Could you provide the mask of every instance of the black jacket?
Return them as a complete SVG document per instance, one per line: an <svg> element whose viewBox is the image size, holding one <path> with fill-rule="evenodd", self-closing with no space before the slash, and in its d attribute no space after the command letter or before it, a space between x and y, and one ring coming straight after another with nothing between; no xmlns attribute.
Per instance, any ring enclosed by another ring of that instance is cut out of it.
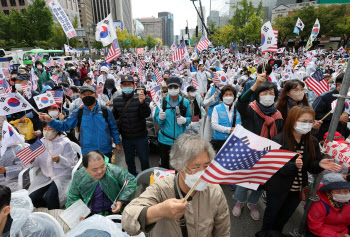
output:
<svg viewBox="0 0 350 237"><path fill-rule="evenodd" d="M239 112L241 116L242 126L246 129L260 136L263 125L266 121L258 115L249 105L249 102L245 103L241 102L238 100L236 104L238 112ZM283 127L283 119L276 119L275 122L277 130L277 134L281 132ZM268 129L269 133L268 131L269 137L270 135L270 126ZM270 137L268 138L271 139Z"/></svg>
<svg viewBox="0 0 350 237"><path fill-rule="evenodd" d="M129 139L142 137L147 136L146 121L145 119L150 116L151 112L149 105L149 103L145 101L143 104L140 104L138 96L133 93L132 95L133 98L121 120L121 124L118 128L120 133L123 138ZM116 120L118 120L126 104L130 97L126 97L124 93L120 96L119 96L113 100L113 113Z"/></svg>
<svg viewBox="0 0 350 237"><path fill-rule="evenodd" d="M298 174L298 170L295 164L296 157L286 163L280 170L279 170L265 183L264 187L266 191L270 192L274 196L284 200L292 186L293 182ZM315 148L316 154L316 160L310 161L309 153L309 149L307 144L304 145L304 150L302 159L303 163L302 170L302 185L303 187L307 186L308 182L308 177L307 172L314 174L322 172L323 170L319 165L321 158L321 154L318 141L312 136L312 140ZM281 132L272 139L278 143L282 145L281 149L286 150L293 150L288 148L287 139L285 136L284 140Z"/></svg>
<svg viewBox="0 0 350 237"><path fill-rule="evenodd" d="M333 94L339 94L339 92L335 89L330 91L329 91L322 94L316 98L312 105L315 112L316 113L315 118L317 120L321 120L327 113L331 111L332 108L331 105L332 102L337 99L337 97L333 97ZM323 121L323 123L319 129L318 133L314 135L319 141L322 141L326 132L328 132L332 118L332 114L328 115ZM338 124L337 131L343 135L343 136L347 136L348 135L348 131L346 123L345 125Z"/></svg>

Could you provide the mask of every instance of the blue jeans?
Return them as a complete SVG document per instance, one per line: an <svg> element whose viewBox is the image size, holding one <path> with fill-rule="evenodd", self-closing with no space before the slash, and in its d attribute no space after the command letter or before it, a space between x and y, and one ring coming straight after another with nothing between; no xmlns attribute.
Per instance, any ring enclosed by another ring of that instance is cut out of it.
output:
<svg viewBox="0 0 350 237"><path fill-rule="evenodd" d="M258 203L262 193L262 190L251 190L251 193L248 199L247 194L247 193L250 189L245 188L237 185L236 188L233 198L237 200L237 201L241 203L245 203L247 202L250 204L254 204L254 205Z"/></svg>
<svg viewBox="0 0 350 237"><path fill-rule="evenodd" d="M149 162L149 150L148 137L146 136L144 137L132 139L127 139L123 138L122 143L123 141L123 147L125 155L125 160L128 167L128 171L136 177L138 172L137 173L135 162L135 152L137 152L140 160L141 166L142 171L147 169L150 167Z"/></svg>
<svg viewBox="0 0 350 237"><path fill-rule="evenodd" d="M31 193L29 196L31 199L33 204L35 208L43 207L47 207L49 210L54 209L60 209L59 199L58 194L58 190L56 185L55 182L51 182L50 184L39 189ZM45 198L42 197L45 195Z"/></svg>

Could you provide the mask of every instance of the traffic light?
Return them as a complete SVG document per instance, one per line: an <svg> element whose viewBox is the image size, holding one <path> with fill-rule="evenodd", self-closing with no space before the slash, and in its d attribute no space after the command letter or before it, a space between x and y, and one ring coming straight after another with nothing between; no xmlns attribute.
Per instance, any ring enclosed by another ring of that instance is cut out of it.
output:
<svg viewBox="0 0 350 237"><path fill-rule="evenodd" d="M185 32L187 35L189 33L188 28L186 25Z"/></svg>
<svg viewBox="0 0 350 237"><path fill-rule="evenodd" d="M196 26L196 37L198 37L198 26Z"/></svg>

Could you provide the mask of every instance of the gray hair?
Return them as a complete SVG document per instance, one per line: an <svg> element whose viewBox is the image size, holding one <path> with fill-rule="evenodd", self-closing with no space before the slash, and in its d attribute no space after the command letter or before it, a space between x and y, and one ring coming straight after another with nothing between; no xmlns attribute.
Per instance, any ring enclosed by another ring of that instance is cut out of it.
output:
<svg viewBox="0 0 350 237"><path fill-rule="evenodd" d="M184 170L187 163L200 153L206 151L211 161L215 156L215 152L212 146L209 141L205 140L198 135L192 132L188 132L179 136L172 146L170 153L170 165L178 171Z"/></svg>

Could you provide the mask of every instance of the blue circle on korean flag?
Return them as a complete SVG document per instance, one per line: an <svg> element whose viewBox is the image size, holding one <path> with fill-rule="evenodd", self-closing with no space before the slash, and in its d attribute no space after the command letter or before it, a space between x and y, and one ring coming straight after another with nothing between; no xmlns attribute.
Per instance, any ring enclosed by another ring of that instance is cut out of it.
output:
<svg viewBox="0 0 350 237"><path fill-rule="evenodd" d="M41 101L43 104L47 104L49 101L50 100L46 97L42 97L41 100Z"/></svg>
<svg viewBox="0 0 350 237"><path fill-rule="evenodd" d="M20 103L17 99L13 98L10 98L8 101L8 105L11 107L16 107L20 105Z"/></svg>
<svg viewBox="0 0 350 237"><path fill-rule="evenodd" d="M226 77L225 76L221 76L221 80L222 82L226 82Z"/></svg>
<svg viewBox="0 0 350 237"><path fill-rule="evenodd" d="M100 26L102 27L102 31L100 33L100 37L102 38L106 38L108 35L108 28L105 26Z"/></svg>
<svg viewBox="0 0 350 237"><path fill-rule="evenodd" d="M265 35L263 33L261 36L261 44L264 45L265 39Z"/></svg>

